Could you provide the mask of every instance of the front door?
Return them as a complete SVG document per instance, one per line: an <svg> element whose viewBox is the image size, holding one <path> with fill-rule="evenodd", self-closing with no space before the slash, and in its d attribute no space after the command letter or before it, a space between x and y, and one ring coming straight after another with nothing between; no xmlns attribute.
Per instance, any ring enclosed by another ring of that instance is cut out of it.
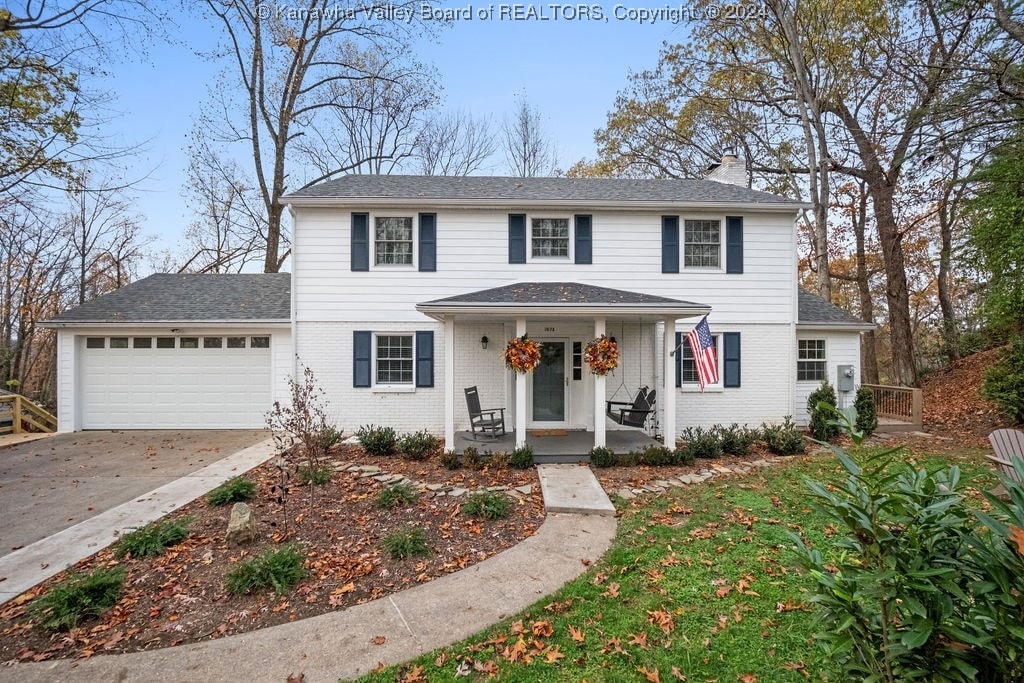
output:
<svg viewBox="0 0 1024 683"><path fill-rule="evenodd" d="M568 387L566 367L567 361L567 340L541 340L541 363L530 373L531 385L531 427L564 427L567 423L567 403Z"/></svg>

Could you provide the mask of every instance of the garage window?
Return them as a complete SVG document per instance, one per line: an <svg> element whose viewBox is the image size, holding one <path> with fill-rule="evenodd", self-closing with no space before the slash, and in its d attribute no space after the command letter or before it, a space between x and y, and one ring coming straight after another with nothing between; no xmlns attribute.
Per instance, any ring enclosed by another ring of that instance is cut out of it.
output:
<svg viewBox="0 0 1024 683"><path fill-rule="evenodd" d="M156 339L156 348L161 349L171 349L175 348L175 338L161 337Z"/></svg>
<svg viewBox="0 0 1024 683"><path fill-rule="evenodd" d="M179 348L184 349L199 349L199 337L180 337Z"/></svg>
<svg viewBox="0 0 1024 683"><path fill-rule="evenodd" d="M138 349L148 349L152 348L152 338L147 337L143 338L137 337L133 339L133 348Z"/></svg>
<svg viewBox="0 0 1024 683"><path fill-rule="evenodd" d="M203 337L203 349L217 349L222 348L223 344L223 337Z"/></svg>
<svg viewBox="0 0 1024 683"><path fill-rule="evenodd" d="M255 348L264 349L269 348L270 344L270 340L269 336L260 336L256 337L251 337L250 342L250 348Z"/></svg>
<svg viewBox="0 0 1024 683"><path fill-rule="evenodd" d="M246 347L245 343L246 339L245 337L227 337L227 349L241 349Z"/></svg>
<svg viewBox="0 0 1024 683"><path fill-rule="evenodd" d="M105 338L101 337L89 337L86 341L86 349L101 349L105 348Z"/></svg>
<svg viewBox="0 0 1024 683"><path fill-rule="evenodd" d="M129 341L127 337L111 337L110 340L110 349L125 349L129 348Z"/></svg>

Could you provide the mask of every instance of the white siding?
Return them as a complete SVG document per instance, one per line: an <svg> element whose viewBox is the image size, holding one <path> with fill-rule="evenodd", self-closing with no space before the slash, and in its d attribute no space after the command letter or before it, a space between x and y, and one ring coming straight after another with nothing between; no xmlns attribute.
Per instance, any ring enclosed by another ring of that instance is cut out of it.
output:
<svg viewBox="0 0 1024 683"><path fill-rule="evenodd" d="M834 388L838 385L837 369L839 365L853 365L857 387L860 383L860 335L856 332L823 332L802 330L797 332L797 339L824 339L826 351L826 376ZM795 385L796 389L794 397L793 415L796 423L801 426L806 426L809 419L807 408L807 401L810 394L820 386L821 382L797 381ZM855 398L855 392L837 392L838 407L842 408L852 404Z"/></svg>

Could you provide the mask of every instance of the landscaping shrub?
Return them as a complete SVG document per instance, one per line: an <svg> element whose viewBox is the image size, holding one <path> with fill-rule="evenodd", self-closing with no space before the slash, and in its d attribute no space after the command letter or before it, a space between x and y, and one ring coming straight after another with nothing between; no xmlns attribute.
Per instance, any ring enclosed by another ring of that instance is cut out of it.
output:
<svg viewBox="0 0 1024 683"><path fill-rule="evenodd" d="M186 517L178 520L170 520L156 521L123 535L117 545L115 551L116 556L120 558L129 555L135 558L157 556L163 553L165 549L182 541L188 537L188 529L191 519Z"/></svg>
<svg viewBox="0 0 1024 683"><path fill-rule="evenodd" d="M469 495L463 505L462 510L465 514L482 519L494 520L507 517L512 505L511 500L505 495L499 492L481 491Z"/></svg>
<svg viewBox="0 0 1024 683"><path fill-rule="evenodd" d="M302 466L297 469L296 474L299 481L302 485L326 485L330 480L335 470L329 466L318 466L312 469L307 466Z"/></svg>
<svg viewBox="0 0 1024 683"><path fill-rule="evenodd" d="M474 447L468 447L463 450L461 461L463 467L473 471L478 471L482 469L484 465L483 460L478 450Z"/></svg>
<svg viewBox="0 0 1024 683"><path fill-rule="evenodd" d="M118 567L113 569L101 568L87 574L72 571L68 573L67 578L56 584L44 595L36 599L29 609L31 616L36 619L42 628L50 630L68 630L76 627L83 619L98 616L115 604L120 596L124 580L124 568Z"/></svg>
<svg viewBox="0 0 1024 683"><path fill-rule="evenodd" d="M610 449L606 447L594 447L589 454L591 465L602 468L614 466L616 463L616 458L614 452Z"/></svg>
<svg viewBox="0 0 1024 683"><path fill-rule="evenodd" d="M362 426L357 430L357 437L363 449L369 454L381 456L387 456L393 454L396 450L398 439L396 431L392 427L376 426L371 424Z"/></svg>
<svg viewBox="0 0 1024 683"><path fill-rule="evenodd" d="M270 549L252 559L242 562L230 572L227 578L228 591L235 594L245 594L272 587L277 595L283 595L296 585L306 574L303 555L295 545L289 544L276 549Z"/></svg>
<svg viewBox="0 0 1024 683"><path fill-rule="evenodd" d="M528 469L534 465L534 453L532 447L528 445L524 445L515 449L510 455L510 464L513 468L520 469Z"/></svg>
<svg viewBox="0 0 1024 683"><path fill-rule="evenodd" d="M686 466L691 465L695 462L695 457L691 449L685 445L683 446L677 447L673 454L675 463L678 465L682 465Z"/></svg>
<svg viewBox="0 0 1024 683"><path fill-rule="evenodd" d="M422 461L428 459L438 448L440 444L439 440L434 436L425 430L421 430L416 432L404 435L398 442L398 447L401 452L414 461Z"/></svg>
<svg viewBox="0 0 1024 683"><path fill-rule="evenodd" d="M321 453L327 453L333 447L340 443L344 437L343 431L332 425L328 425L318 435L317 439Z"/></svg>
<svg viewBox="0 0 1024 683"><path fill-rule="evenodd" d="M408 557L429 555L430 551L426 541L426 535L423 528L407 525L384 538L382 542L384 549L388 551L393 559L404 559Z"/></svg>
<svg viewBox="0 0 1024 683"><path fill-rule="evenodd" d="M830 441L838 435L839 427L835 422L834 417L837 400L835 390L826 379L818 388L809 395L807 402L807 406L810 417L809 430L812 437L820 441Z"/></svg>
<svg viewBox="0 0 1024 683"><path fill-rule="evenodd" d="M377 499L377 503L380 507L388 509L393 509L402 505L415 503L418 497L418 493L409 482L402 482L390 486L382 490L379 494Z"/></svg>
<svg viewBox="0 0 1024 683"><path fill-rule="evenodd" d="M458 470L461 466L461 461L458 453L453 450L445 450L439 458L441 465L450 470Z"/></svg>
<svg viewBox="0 0 1024 683"><path fill-rule="evenodd" d="M857 430L861 432L865 436L870 436L877 428L878 423L873 390L867 387L861 386L856 393L854 407L857 413L855 425Z"/></svg>
<svg viewBox="0 0 1024 683"><path fill-rule="evenodd" d="M675 461L673 451L661 445L651 445L637 452L637 460L639 465L656 466L672 465Z"/></svg>
<svg viewBox="0 0 1024 683"><path fill-rule="evenodd" d="M760 434L758 430L732 423L729 427L717 426L714 430L719 440L722 452L727 455L744 456L748 454L751 446L760 439Z"/></svg>
<svg viewBox="0 0 1024 683"><path fill-rule="evenodd" d="M244 476L239 475L231 478L211 491L208 495L208 503L213 506L220 506L238 502L244 502L250 500L255 494L256 488L256 484Z"/></svg>
<svg viewBox="0 0 1024 683"><path fill-rule="evenodd" d="M770 452L777 455L793 455L805 452L805 438L798 430L790 418L786 417L783 424L779 425L762 424L761 433L767 447Z"/></svg>
<svg viewBox="0 0 1024 683"><path fill-rule="evenodd" d="M1016 336L1011 341L1009 348L1005 350L998 361L986 370L981 395L993 403L1016 424L1024 424L1024 336Z"/></svg>
<svg viewBox="0 0 1024 683"><path fill-rule="evenodd" d="M721 457L723 452L722 441L716 429L705 429L701 427L689 427L680 434L685 443L685 449L695 458L715 459Z"/></svg>
<svg viewBox="0 0 1024 683"><path fill-rule="evenodd" d="M505 451L498 451L488 454L487 465L493 469L507 469L510 465L510 455Z"/></svg>

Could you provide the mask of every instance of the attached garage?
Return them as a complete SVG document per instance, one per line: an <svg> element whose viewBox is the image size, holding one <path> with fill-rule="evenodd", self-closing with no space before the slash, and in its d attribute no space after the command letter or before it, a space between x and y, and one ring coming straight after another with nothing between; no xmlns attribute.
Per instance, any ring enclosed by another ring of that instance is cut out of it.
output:
<svg viewBox="0 0 1024 683"><path fill-rule="evenodd" d="M232 275L190 275L154 275L58 316L47 324L58 329L58 417L60 431L91 429L248 429L265 427L265 415L275 400L287 392L286 381L293 364L290 322L290 278L288 274Z"/></svg>

